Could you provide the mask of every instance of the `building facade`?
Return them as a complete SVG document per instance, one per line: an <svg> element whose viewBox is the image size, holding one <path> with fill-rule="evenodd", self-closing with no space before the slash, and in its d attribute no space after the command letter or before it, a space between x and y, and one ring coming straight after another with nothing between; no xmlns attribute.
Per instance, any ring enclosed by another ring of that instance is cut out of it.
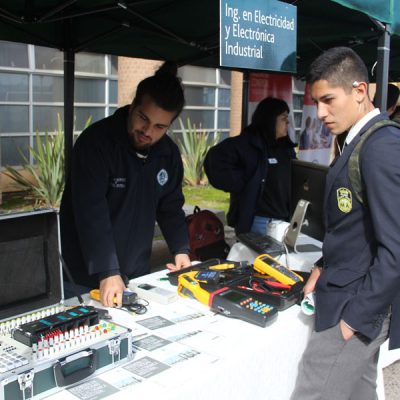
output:
<svg viewBox="0 0 400 400"><path fill-rule="evenodd" d="M29 147L36 147L35 137L37 131L42 135L47 131L51 133L57 129L58 114L63 119L64 86L63 77L63 54L60 50L18 43L0 41L0 166L3 171L5 165L17 167L24 164L21 153L32 163ZM159 61L146 60L97 54L77 53L75 63L75 94L74 111L75 115L74 134L80 134L89 116L93 122L110 115L119 107L131 103L138 82L154 73L160 65ZM213 133L219 132L222 139L230 135L236 135L240 133L242 122L243 75L241 72L191 66L180 67L178 73L185 87L186 105L180 117L182 122L176 120L170 129L179 134L186 127L188 118L198 129ZM296 128L300 130L303 89L294 83L294 108ZM0 173L0 192L17 190L10 180Z"/></svg>

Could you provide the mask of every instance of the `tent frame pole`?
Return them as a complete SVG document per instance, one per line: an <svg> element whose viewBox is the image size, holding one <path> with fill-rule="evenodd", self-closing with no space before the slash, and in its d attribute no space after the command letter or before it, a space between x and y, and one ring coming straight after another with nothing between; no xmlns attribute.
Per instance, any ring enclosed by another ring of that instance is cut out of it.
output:
<svg viewBox="0 0 400 400"><path fill-rule="evenodd" d="M249 102L249 72L247 71L243 71L242 95L242 109L241 128L241 132L248 124Z"/></svg>
<svg viewBox="0 0 400 400"><path fill-rule="evenodd" d="M382 31L378 41L377 58L377 63L376 94L375 98L376 98L375 106L380 108L381 112L386 111L387 107L387 90L389 79L388 80L389 72L390 41L390 25L386 24L379 23ZM379 21L374 21L377 23Z"/></svg>
<svg viewBox="0 0 400 400"><path fill-rule="evenodd" d="M75 61L75 50L69 49L64 51L64 146L65 166L64 164L65 181L67 181L70 175L71 167L71 159L73 143L74 110L74 83Z"/></svg>

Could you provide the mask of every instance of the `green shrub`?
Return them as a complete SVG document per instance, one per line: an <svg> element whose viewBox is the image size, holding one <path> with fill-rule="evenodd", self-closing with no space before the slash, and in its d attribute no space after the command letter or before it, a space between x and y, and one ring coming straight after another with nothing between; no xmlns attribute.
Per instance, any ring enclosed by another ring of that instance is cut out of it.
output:
<svg viewBox="0 0 400 400"><path fill-rule="evenodd" d="M61 118L57 113L57 128L54 134L49 134L46 129L43 139L36 130L36 149L29 147L29 152L33 159L34 165L30 164L29 160L18 147L18 150L24 162L24 167L28 172L30 176L26 178L16 169L7 165L5 174L15 181L20 189L30 191L33 195L36 201L36 206L58 208L60 204L65 182L64 175L64 135ZM85 128L91 123L91 116L85 124Z"/></svg>
<svg viewBox="0 0 400 400"><path fill-rule="evenodd" d="M220 133L209 133L201 129L197 129L195 125L191 123L189 117L187 120L187 127L185 127L181 119L179 121L182 132L182 138L178 138L176 134L171 135L178 145L181 153L184 170L184 183L191 186L205 185L207 182L203 166L205 157L209 149L219 141L220 137Z"/></svg>

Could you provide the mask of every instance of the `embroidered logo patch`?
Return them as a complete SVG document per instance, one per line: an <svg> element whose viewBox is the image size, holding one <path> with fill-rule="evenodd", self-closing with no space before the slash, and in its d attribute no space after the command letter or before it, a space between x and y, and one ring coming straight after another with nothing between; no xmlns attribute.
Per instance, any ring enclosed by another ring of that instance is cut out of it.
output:
<svg viewBox="0 0 400 400"><path fill-rule="evenodd" d="M352 208L352 194L350 190L342 187L337 189L337 198L338 206L339 210L345 213L351 212Z"/></svg>
<svg viewBox="0 0 400 400"><path fill-rule="evenodd" d="M121 189L125 189L126 187L126 178L120 177L118 178L111 178L111 182L110 185L112 188Z"/></svg>
<svg viewBox="0 0 400 400"><path fill-rule="evenodd" d="M158 173L157 176L157 180L160 185L163 186L167 183L168 179L168 174L166 170L165 169L161 169Z"/></svg>

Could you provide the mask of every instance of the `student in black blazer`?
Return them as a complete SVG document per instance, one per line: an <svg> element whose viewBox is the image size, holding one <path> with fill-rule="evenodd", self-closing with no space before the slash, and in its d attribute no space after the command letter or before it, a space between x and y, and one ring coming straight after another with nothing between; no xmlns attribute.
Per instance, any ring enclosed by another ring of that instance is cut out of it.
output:
<svg viewBox="0 0 400 400"><path fill-rule="evenodd" d="M326 230L323 246L323 257L314 268L304 290L305 294L315 292L316 305L315 328L299 366L299 374L291 400L361 400L376 399L376 388L377 364L380 345L389 337L389 345L391 349L400 347L400 214L398 210L398 200L400 196L400 130L394 127L382 127L364 142L360 155L360 168L364 186L366 201L362 205L356 198L348 177L348 160L356 144L369 127L377 121L387 117L374 107L368 95L368 73L364 63L353 50L343 47L337 47L324 52L311 65L307 80L311 87L311 94L318 111L318 116L334 136L347 135L337 157L329 169L325 191L325 224Z"/></svg>

